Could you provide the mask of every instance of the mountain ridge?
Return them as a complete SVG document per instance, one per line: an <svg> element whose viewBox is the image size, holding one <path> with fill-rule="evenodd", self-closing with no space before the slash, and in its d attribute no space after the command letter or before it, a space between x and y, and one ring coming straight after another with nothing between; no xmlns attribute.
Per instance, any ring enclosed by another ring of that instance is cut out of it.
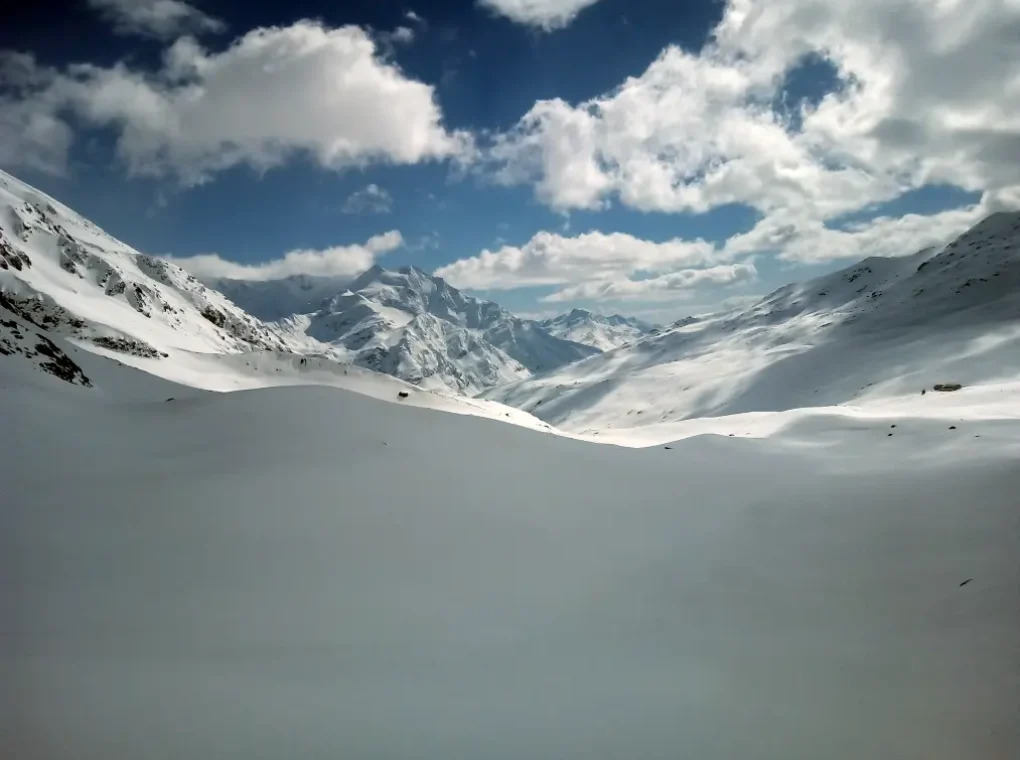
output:
<svg viewBox="0 0 1020 760"><path fill-rule="evenodd" d="M5 323L0 329L5 355L26 357L48 372L60 363L38 352L51 336L66 339L94 352L142 362L158 375L160 361L178 361L182 352L213 355L266 351L363 366L425 387L451 389L466 396L595 354L597 349L554 337L535 323L518 318L495 303L466 296L443 280L412 266L391 272L376 265L355 278L294 276L271 281L210 280L203 282L174 263L134 250L61 203L7 173L0 172L0 292Z"/></svg>
<svg viewBox="0 0 1020 760"><path fill-rule="evenodd" d="M1020 374L1020 331L1015 327L1020 308L1020 212L1002 212L989 216L941 248L927 248L905 257L870 257L819 278L783 286L744 310L685 320L583 363L482 394L486 398L514 406L572 432L670 425L690 419L852 404L914 393L946 381L968 384L1013 379Z"/></svg>
<svg viewBox="0 0 1020 760"><path fill-rule="evenodd" d="M64 205L6 173L0 171L0 291L4 298L4 309L28 323L102 351L131 354L154 359L165 358L171 350L224 353L254 350L288 351L302 349L173 263L134 250Z"/></svg>
<svg viewBox="0 0 1020 760"><path fill-rule="evenodd" d="M283 332L302 333L343 353L348 361L425 386L440 384L469 395L599 353L595 348L556 337L536 323L517 317L494 302L467 296L442 279L411 265L392 271L376 265L353 279L340 293L323 301L318 310L306 315L293 315L276 323Z"/></svg>
<svg viewBox="0 0 1020 760"><path fill-rule="evenodd" d="M603 351L608 351L631 342L651 332L657 326L637 319L616 314L610 315L601 315L585 309L575 308L569 312L540 322L543 327L556 336L595 347Z"/></svg>
<svg viewBox="0 0 1020 760"><path fill-rule="evenodd" d="M1020 372L1020 337L1011 331L1020 308L1020 212L991 214L946 245L901 257L869 257L829 275L781 287L746 309L700 316L659 328L620 315L602 316L580 308L543 322L519 318L493 302L467 295L414 265L393 271L376 265L352 280L296 277L248 286L266 308L281 308L273 288L313 311L264 322L172 262L135 251L54 199L0 171L0 355L25 359L38 368L85 386L70 357L80 347L168 377L170 364L183 362L197 386L250 387L248 380L204 381L197 373L210 364L198 358L263 353L292 357L297 368L305 356L337 367L356 364L420 386L501 401L576 431L602 427L673 422L690 418L850 403L946 381L980 382Z"/></svg>

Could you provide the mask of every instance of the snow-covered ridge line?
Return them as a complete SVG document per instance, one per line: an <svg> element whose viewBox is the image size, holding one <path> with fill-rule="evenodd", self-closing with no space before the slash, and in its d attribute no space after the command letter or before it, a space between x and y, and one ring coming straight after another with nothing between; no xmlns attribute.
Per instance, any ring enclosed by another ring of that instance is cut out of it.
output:
<svg viewBox="0 0 1020 760"><path fill-rule="evenodd" d="M940 382L961 382L967 386L1020 380L1020 330L1015 319L1020 312L1020 213L999 213L987 218L940 250L928 249L900 258L872 257L815 280L784 286L745 310L680 322L599 357L483 394L488 398L521 408L565 430L576 432L639 429L697 418L865 403L920 393Z"/></svg>
<svg viewBox="0 0 1020 760"><path fill-rule="evenodd" d="M288 350L288 341L265 324L244 312L215 290L209 289L188 273L169 262L139 252L112 237L62 204L0 171L0 288L10 309L54 333L145 356L164 356L172 349L225 353L255 349Z"/></svg>
<svg viewBox="0 0 1020 760"><path fill-rule="evenodd" d="M467 296L440 279L411 266L394 273L375 266L355 279L296 277L257 283L222 280L204 284L172 262L135 251L55 200L0 171L0 291L21 318L30 315L47 330L101 349L144 358L166 358L175 351L221 354L260 350L331 356L334 360L364 367L405 380L423 388L440 388L470 395L589 357L638 333L643 327L618 316L606 321L587 315L596 331L583 331L576 323L553 330L537 322L519 318L494 303Z"/></svg>

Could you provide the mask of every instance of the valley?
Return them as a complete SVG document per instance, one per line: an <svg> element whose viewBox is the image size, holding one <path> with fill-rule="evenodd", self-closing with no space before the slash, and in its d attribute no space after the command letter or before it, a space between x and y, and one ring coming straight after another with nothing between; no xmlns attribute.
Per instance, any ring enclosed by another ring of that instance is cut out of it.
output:
<svg viewBox="0 0 1020 760"><path fill-rule="evenodd" d="M678 746L697 758L1010 757L1019 746L1011 727L1017 702L1016 494L1020 489L1020 253L1017 214L993 216L943 249L863 262L815 281L783 288L750 307L659 327L577 311L539 324L473 298L418 269L374 269L344 283L266 282L235 302L173 265L134 251L47 197L5 175L0 182L3 267L0 271L0 476L6 496L0 515L0 562L9 627L0 659L10 710L0 720L0 735L13 756L77 760L115 757L322 758L341 745L350 757L527 757L674 757Z"/></svg>

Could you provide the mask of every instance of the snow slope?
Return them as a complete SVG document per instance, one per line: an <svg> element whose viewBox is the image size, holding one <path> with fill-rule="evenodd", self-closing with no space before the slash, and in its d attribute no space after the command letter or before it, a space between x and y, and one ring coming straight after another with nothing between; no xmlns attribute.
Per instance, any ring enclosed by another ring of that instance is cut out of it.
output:
<svg viewBox="0 0 1020 760"><path fill-rule="evenodd" d="M608 351L629 343L651 332L655 326L636 319L618 315L604 316L581 309L574 309L569 313L539 322L541 326L557 337L597 348L601 351Z"/></svg>
<svg viewBox="0 0 1020 760"><path fill-rule="evenodd" d="M483 420L384 403L330 388L277 388L227 394L190 392L174 401L124 393L109 396L31 372L28 383L1 383L0 563L3 645L0 649L0 737L5 756L43 760L203 758L601 759L953 760L1020 757L1015 711L1020 699L1020 615L1016 603L1016 494L1020 488L1020 427L1015 421L975 420L955 432L930 420L904 421L890 438L886 422L841 427L807 420L760 440L707 436L645 451L598 446ZM87 360L142 384L163 382L88 354ZM0 378L28 365L0 361Z"/></svg>
<svg viewBox="0 0 1020 760"><path fill-rule="evenodd" d="M225 392L287 386L325 386L396 404L491 419L544 432L561 434L549 425L520 410L494 402L466 397L445 389L427 390L364 368L338 363L332 357L256 350L241 353L215 354L172 349L168 357L151 358L99 347L86 341L74 341L40 329L11 314L9 319L0 310L0 392L27 388L60 389L67 383L82 387L83 399L103 399L110 402L194 398L211 392Z"/></svg>
<svg viewBox="0 0 1020 760"><path fill-rule="evenodd" d="M869 258L842 271L808 282L784 287L747 310L675 325L626 347L484 394L488 398L522 408L559 427L573 432L638 429L706 417L845 405L868 405L916 395L942 381L966 384L1009 383L1020 377L1020 213L991 216L941 250L927 250L902 258ZM923 402L934 403L930 393Z"/></svg>
<svg viewBox="0 0 1020 760"><path fill-rule="evenodd" d="M529 376L533 372L554 368L597 353L594 348L554 337L537 323L517 318L494 303L466 296L440 279L411 266L390 272L376 266L356 278L344 291L323 302L318 310L308 315L296 315L280 320L276 326L284 335L304 335L337 348L350 362L427 387L443 387L470 394Z"/></svg>
<svg viewBox="0 0 1020 760"><path fill-rule="evenodd" d="M160 358L172 349L220 353L259 349L284 350L293 347L281 336L179 268L163 260L141 254L113 238L65 206L0 171L0 292L3 296L2 310L47 330L128 354Z"/></svg>

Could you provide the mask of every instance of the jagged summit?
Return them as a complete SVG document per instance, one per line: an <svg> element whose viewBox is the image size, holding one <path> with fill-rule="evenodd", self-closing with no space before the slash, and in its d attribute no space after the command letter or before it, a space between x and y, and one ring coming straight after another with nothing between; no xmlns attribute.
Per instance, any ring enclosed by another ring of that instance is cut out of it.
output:
<svg viewBox="0 0 1020 760"><path fill-rule="evenodd" d="M602 351L608 351L631 342L652 331L654 326L636 319L615 315L606 316L593 313L584 309L576 308L568 313L542 322L542 326L556 336L595 347Z"/></svg>
<svg viewBox="0 0 1020 760"><path fill-rule="evenodd" d="M280 321L284 331L300 332L344 352L355 363L425 386L445 386L464 393L474 393L597 354L597 349L554 336L537 323L518 318L495 303L465 295L445 281L411 265L389 271L377 265L362 273L313 312Z"/></svg>

